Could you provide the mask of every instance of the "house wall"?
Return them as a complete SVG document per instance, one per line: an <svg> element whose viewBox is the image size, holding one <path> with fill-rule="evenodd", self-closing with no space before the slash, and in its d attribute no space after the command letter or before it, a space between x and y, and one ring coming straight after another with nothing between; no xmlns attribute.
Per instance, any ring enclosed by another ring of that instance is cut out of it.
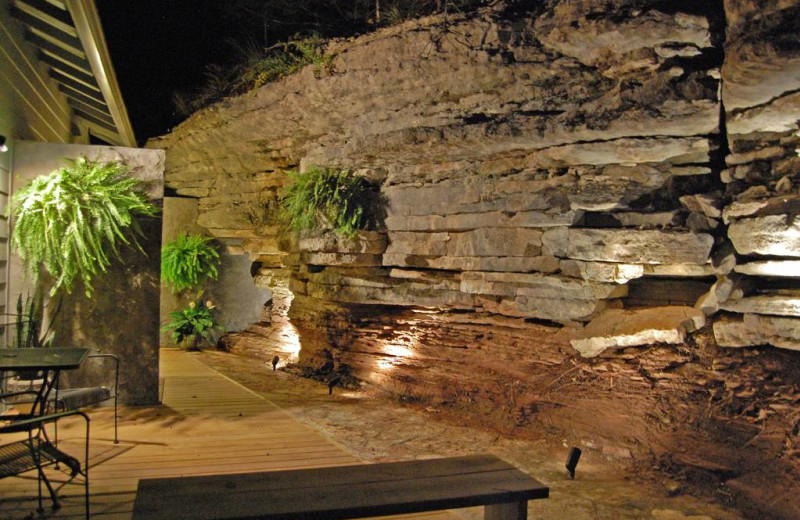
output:
<svg viewBox="0 0 800 520"><path fill-rule="evenodd" d="M11 180L9 176L16 141L20 139L56 143L68 143L82 140L85 136L73 136L71 125L72 113L64 95L59 91L56 83L49 78L47 69L39 60L33 47L25 40L20 24L9 15L12 0L0 0L0 89L0 135L6 136L9 152L0 153L0 221L0 313L4 313L14 305L6 307L8 301L6 260L9 252L8 235L8 220L5 214Z"/></svg>
<svg viewBox="0 0 800 520"><path fill-rule="evenodd" d="M13 0L0 0L0 49L0 121L0 131L8 137L45 142L68 143L73 141L71 123L72 113L63 94L58 90L57 85L48 75L47 69L38 59L31 45L25 40L19 23L8 14Z"/></svg>

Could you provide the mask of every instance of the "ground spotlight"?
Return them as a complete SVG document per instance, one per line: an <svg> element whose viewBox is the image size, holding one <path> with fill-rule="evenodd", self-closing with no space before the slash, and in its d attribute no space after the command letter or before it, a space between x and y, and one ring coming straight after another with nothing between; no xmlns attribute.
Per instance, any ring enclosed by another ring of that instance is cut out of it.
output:
<svg viewBox="0 0 800 520"><path fill-rule="evenodd" d="M570 478L574 479L575 474L575 470L577 466L582 453L580 449L576 447L572 447L569 452L567 456L566 463L566 468L569 473Z"/></svg>

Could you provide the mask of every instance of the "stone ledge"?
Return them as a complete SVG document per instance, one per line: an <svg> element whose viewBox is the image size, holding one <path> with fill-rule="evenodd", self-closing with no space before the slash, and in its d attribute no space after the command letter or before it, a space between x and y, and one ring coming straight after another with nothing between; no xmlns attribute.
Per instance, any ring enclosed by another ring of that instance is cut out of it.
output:
<svg viewBox="0 0 800 520"><path fill-rule="evenodd" d="M739 264L734 266L734 271L738 273L754 276L776 277L795 278L800 278L800 260L762 260Z"/></svg>
<svg viewBox="0 0 800 520"><path fill-rule="evenodd" d="M793 350L800 350L800 319L780 317L764 316L753 314L745 314L741 321L731 318L727 318L716 321L713 326L714 335L718 344L723 347L750 347L768 345Z"/></svg>
<svg viewBox="0 0 800 520"><path fill-rule="evenodd" d="M705 326L705 317L703 313L690 307L676 306L669 306L636 310L614 309L607 310L591 322L569 342L584 357L594 357L606 350L659 343L680 344L684 342L687 334Z"/></svg>
<svg viewBox="0 0 800 520"><path fill-rule="evenodd" d="M736 312L746 314L758 314L795 317L800 317L800 294L794 295L767 295L749 296L736 299L731 299L719 305L720 309L732 312Z"/></svg>
<svg viewBox="0 0 800 520"><path fill-rule="evenodd" d="M386 220L386 227L390 232L403 231L428 231L432 232L451 231L467 231L479 228L543 228L557 226L569 226L574 224L579 220L582 213L577 211L572 211L553 213L542 211L523 211L515 213L496 211L440 215L389 216Z"/></svg>
<svg viewBox="0 0 800 520"><path fill-rule="evenodd" d="M795 218L791 215L771 215L769 216L737 219L729 224L728 235L739 254L747 255L754 254L800 258L800 219Z"/></svg>
<svg viewBox="0 0 800 520"><path fill-rule="evenodd" d="M463 257L396 254L386 253L383 257L383 265L388 266L422 268L441 270L464 271L527 272L538 272L549 273L556 272L559 268L559 261L556 257L547 255L524 257Z"/></svg>
<svg viewBox="0 0 800 520"><path fill-rule="evenodd" d="M360 231L353 237L345 237L332 232L316 236L301 236L298 241L297 248L298 252L325 253L381 254L386 250L388 243L387 234L373 231Z"/></svg>
<svg viewBox="0 0 800 520"><path fill-rule="evenodd" d="M537 274L508 273L466 272L461 275L460 291L467 293L517 297L522 296L533 298L563 299L574 300L587 300L621 298L627 295L628 289L626 285L611 284L585 281L579 281L575 279Z"/></svg>
<svg viewBox="0 0 800 520"><path fill-rule="evenodd" d="M541 252L541 231L536 229L514 228L502 228L494 229L483 228L465 232L433 233L409 232L389 232L389 244L386 250L386 254L398 254L467 257L521 257L538 256Z"/></svg>
<svg viewBox="0 0 800 520"><path fill-rule="evenodd" d="M572 228L568 233L567 257L577 260L653 264L679 264L684 263L702 265L709 262L709 255L714 242L713 236L707 234L685 233L648 230L627 230Z"/></svg>

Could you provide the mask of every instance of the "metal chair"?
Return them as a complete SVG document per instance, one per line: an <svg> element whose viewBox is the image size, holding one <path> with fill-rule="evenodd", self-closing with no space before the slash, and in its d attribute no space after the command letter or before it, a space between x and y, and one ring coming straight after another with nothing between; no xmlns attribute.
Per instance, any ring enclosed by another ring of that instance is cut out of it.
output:
<svg viewBox="0 0 800 520"><path fill-rule="evenodd" d="M106 385L74 387L63 389L56 388L54 394L50 396L50 402L55 403L55 411L75 410L88 406L99 404L110 399L114 399L114 443L118 444L118 397L120 370L119 358L112 354L91 354L87 356L87 360L99 360L104 363L113 365L114 375L113 386ZM86 372L88 367L82 367L79 372Z"/></svg>
<svg viewBox="0 0 800 520"><path fill-rule="evenodd" d="M44 470L46 466L60 462L69 469L72 477L81 474L84 479L85 509L86 519L90 518L89 495L89 478L88 471L90 432L89 426L90 422L89 417L81 411L74 410L62 412L18 419L13 416L0 416L0 436L15 440L0 446L0 479L13 476L17 476L36 469L38 484L38 511L43 513L42 482L46 486L50 495L54 510L60 508L57 495ZM50 442L45 429L46 425L71 416L81 417L85 422L85 447L83 464L77 459L61 451Z"/></svg>
<svg viewBox="0 0 800 520"><path fill-rule="evenodd" d="M87 360L100 360L104 365L111 364L113 368L113 386L102 384L96 374L87 374L93 371L88 367L82 367L76 374L81 385L88 381L99 382L98 386L84 386L62 389L57 386L47 399L47 412L55 412L80 409L89 406L100 404L111 399L114 399L114 443L118 445L118 403L120 368L120 362L118 357L112 354L101 354L88 354ZM34 375L28 374L28 378L24 378L22 382L17 382L17 386L28 386L23 390L4 394L0 400L0 404L4 403L17 406L33 402L36 393L33 389L36 380ZM58 427L56 423L55 428L55 440L57 445L58 435Z"/></svg>

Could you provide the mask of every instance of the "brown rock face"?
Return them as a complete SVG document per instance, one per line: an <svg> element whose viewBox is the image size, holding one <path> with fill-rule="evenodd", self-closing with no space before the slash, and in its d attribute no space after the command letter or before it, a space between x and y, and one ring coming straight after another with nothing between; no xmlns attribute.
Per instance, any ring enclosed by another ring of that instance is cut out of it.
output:
<svg viewBox="0 0 800 520"><path fill-rule="evenodd" d="M792 351L765 353L759 369L748 373L749 350L724 351L714 344L709 327L698 335L684 328L669 338L676 346L640 347L610 351L593 360L580 359L568 341L584 323L634 307L695 305L681 315L725 317L713 330L724 345L796 348L798 274L787 274L797 260L796 186L800 186L797 129L800 83L800 0L702 2L547 0L529 9L505 2L472 16L418 20L330 46L333 73L315 73L313 68L199 112L151 146L167 148L167 186L181 195L199 198L199 224L270 273L282 264L294 302L288 314L299 332L301 365L346 373L401 394L488 418L493 425L512 424L523 435L532 424L553 433L572 432L588 446L601 444L605 453L632 453L722 484L735 474L734 494L748 497L761 513L783 519L800 517L797 506L750 492L743 484L761 476L767 461L777 460L784 483L800 477L794 450L780 445L797 446L797 401L768 401L798 392ZM287 180L285 171L313 166L347 168L378 183L388 206L383 228L346 241L320 229L298 237L281 237L264 211ZM769 418L775 436L751 446L745 437ZM741 446L748 467L730 470L738 454L720 446L727 441ZM678 424L695 426L689 438L704 450L688 449ZM765 374L776 374L782 384L752 383ZM715 356L737 358L725 367L716 366ZM669 450L690 450L667 460Z"/></svg>

